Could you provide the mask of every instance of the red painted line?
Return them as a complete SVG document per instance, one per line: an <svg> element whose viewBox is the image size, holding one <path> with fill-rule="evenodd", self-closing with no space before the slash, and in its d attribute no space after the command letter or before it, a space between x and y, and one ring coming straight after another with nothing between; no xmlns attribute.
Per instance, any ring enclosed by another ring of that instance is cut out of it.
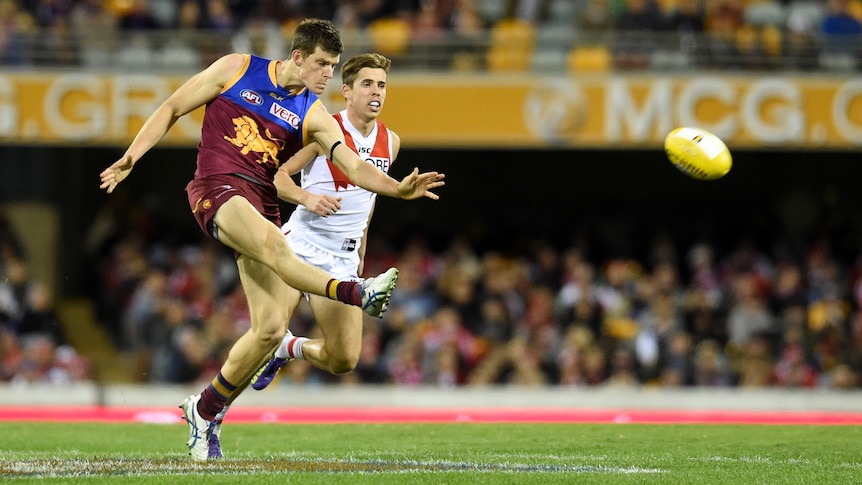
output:
<svg viewBox="0 0 862 485"><path fill-rule="evenodd" d="M338 407L326 408L303 407L299 408L249 407L231 409L227 420L233 423L282 423L287 424L352 423L447 423L465 422L486 423L635 423L658 424L763 424L786 425L862 425L862 412L792 411L679 410L587 409L557 408L403 408L399 407L347 408ZM15 422L143 422L168 424L181 422L179 408L171 408L75 406L0 406L0 421Z"/></svg>

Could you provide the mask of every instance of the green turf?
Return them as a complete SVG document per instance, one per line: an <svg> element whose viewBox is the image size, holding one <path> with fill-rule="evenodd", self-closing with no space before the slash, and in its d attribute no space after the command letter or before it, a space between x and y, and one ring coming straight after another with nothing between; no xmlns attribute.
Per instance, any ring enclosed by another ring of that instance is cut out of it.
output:
<svg viewBox="0 0 862 485"><path fill-rule="evenodd" d="M55 483L237 484L242 483L352 484L630 484L862 484L862 428L851 426L750 426L698 425L426 424L382 425L226 425L222 441L228 459L218 462L192 463L184 451L186 425L0 423L0 483L12 478Z"/></svg>

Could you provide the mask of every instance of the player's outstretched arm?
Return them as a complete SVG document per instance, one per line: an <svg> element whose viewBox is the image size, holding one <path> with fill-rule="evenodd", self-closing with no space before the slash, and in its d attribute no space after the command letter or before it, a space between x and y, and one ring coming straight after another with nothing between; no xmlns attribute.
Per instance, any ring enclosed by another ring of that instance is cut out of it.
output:
<svg viewBox="0 0 862 485"><path fill-rule="evenodd" d="M446 175L436 172L419 173L417 168L412 173L399 182L363 160L344 144L344 137L337 122L328 113L324 108L313 111L308 120L308 130L310 134L324 150L325 154L342 170L351 182L367 190L383 195L410 200L422 197L428 197L436 200L440 198L430 190L444 185L443 179Z"/></svg>
<svg viewBox="0 0 862 485"><path fill-rule="evenodd" d="M422 197L426 197L437 201L440 197L431 191L431 190L445 185L444 179L445 175L437 172L428 172L420 173L418 167L415 167L413 171L399 182L398 187L399 194L402 199L411 200Z"/></svg>
<svg viewBox="0 0 862 485"><path fill-rule="evenodd" d="M237 73L248 57L240 54L230 54L220 58L208 67L192 77L165 100L148 118L122 157L107 168L100 174L101 182L100 188L112 193L116 186L128 176L136 162L160 141L179 118L213 100L219 95L226 84Z"/></svg>
<svg viewBox="0 0 862 485"><path fill-rule="evenodd" d="M315 159L320 153L320 149L317 143L311 143L301 149L283 164L281 166L275 176L274 181L279 198L288 202L305 206L312 213L325 217L332 215L340 209L341 198L328 195L312 193L297 185L291 176L298 172L306 165Z"/></svg>

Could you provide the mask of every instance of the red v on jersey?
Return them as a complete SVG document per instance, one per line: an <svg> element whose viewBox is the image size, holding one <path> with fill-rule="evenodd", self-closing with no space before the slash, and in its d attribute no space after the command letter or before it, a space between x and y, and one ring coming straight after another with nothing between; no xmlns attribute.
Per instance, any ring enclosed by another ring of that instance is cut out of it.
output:
<svg viewBox="0 0 862 485"><path fill-rule="evenodd" d="M348 188L351 183L349 179L332 161L327 158L327 162L332 175L335 188L336 191L342 188ZM354 153L358 153L352 136L348 133L343 124L343 121L340 113L336 113L334 117L338 123L345 137L345 143Z"/></svg>
<svg viewBox="0 0 862 485"><path fill-rule="evenodd" d="M377 133L369 154L367 147L362 148L369 158L367 161L376 165L387 173L391 160L389 132L380 121L376 121ZM331 160L327 159L328 166L332 175L335 190L337 191L342 188L347 188L352 185L348 178ZM345 137L345 144L353 151L361 156L355 140L349 130L345 128L342 113L337 113L333 116L339 124ZM367 143L360 140L360 144Z"/></svg>

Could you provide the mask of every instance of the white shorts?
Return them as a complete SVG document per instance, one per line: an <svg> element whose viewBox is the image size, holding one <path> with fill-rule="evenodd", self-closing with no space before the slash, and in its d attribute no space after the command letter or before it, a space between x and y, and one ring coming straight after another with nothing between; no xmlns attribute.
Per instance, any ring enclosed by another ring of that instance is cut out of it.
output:
<svg viewBox="0 0 862 485"><path fill-rule="evenodd" d="M331 252L323 250L303 239L302 236L295 231L291 231L285 237L294 253L303 261L311 265L321 269L333 277L343 281L358 281L359 256L356 251L344 252L343 256L334 254Z"/></svg>

